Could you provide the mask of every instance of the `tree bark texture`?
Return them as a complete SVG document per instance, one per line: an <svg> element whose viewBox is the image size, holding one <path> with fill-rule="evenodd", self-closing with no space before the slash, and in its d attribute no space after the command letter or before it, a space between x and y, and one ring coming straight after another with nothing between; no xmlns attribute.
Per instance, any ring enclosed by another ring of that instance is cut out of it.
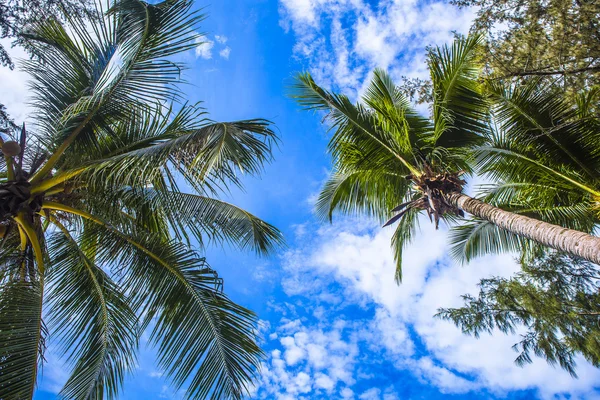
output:
<svg viewBox="0 0 600 400"><path fill-rule="evenodd" d="M586 233L566 228L500 209L461 193L451 193L447 199L450 204L477 217L488 221L505 230L523 237L531 239L541 244L582 258L600 265L600 237L593 236Z"/></svg>

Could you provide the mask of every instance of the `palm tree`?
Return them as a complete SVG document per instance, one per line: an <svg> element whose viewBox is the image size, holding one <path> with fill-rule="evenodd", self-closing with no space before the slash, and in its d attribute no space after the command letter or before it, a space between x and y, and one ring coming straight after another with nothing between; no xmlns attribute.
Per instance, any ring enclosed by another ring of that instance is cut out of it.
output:
<svg viewBox="0 0 600 400"><path fill-rule="evenodd" d="M440 218L451 219L461 218L466 212L499 228L600 264L600 239L578 231L568 229L498 208L462 193L465 182L461 177L472 172L470 160L474 149L485 144L489 131L489 104L478 79L479 65L475 56L479 41L478 36L456 40L452 46L432 50L429 63L433 88L432 120L419 116L385 72L377 70L360 103L354 104L344 95L332 93L319 87L308 73L299 75L293 96L305 109L326 111L333 133L329 146L334 162L333 173L324 186L316 205L317 214L330 220L335 209L345 213L361 213L386 221L390 215L390 209L397 214L384 225L399 222L392 238L392 245L397 263L396 280L401 281L401 263L403 246L410 241L416 231L418 213L424 210L437 225Z"/></svg>
<svg viewBox="0 0 600 400"><path fill-rule="evenodd" d="M255 337L256 317L252 312L232 302L222 291L222 281L202 256L190 247L196 239L200 244L225 243L264 254L283 243L280 232L246 211L217 198L229 185L241 185L241 175L256 175L271 158L272 145L277 139L268 121L258 119L223 123L212 122L198 105L171 106L183 98L179 89L181 66L172 57L196 47L200 39L194 28L204 16L192 10L191 0L168 0L152 5L139 0L120 0L106 12L99 6L94 24L68 15L68 27L51 18L33 27L26 37L43 57L23 63L30 75L35 124L31 134L24 128L1 140L0 192L0 399L32 398L48 337L69 362L70 376L59 396L71 399L116 398L127 373L134 367L139 339L145 331L157 351L158 363L177 389L186 384L189 398L241 398L247 391L262 356Z"/></svg>
<svg viewBox="0 0 600 400"><path fill-rule="evenodd" d="M600 192L597 188L600 181L600 155L598 151L600 136L599 100L600 90L593 88L579 94L574 105L549 82L537 79L524 84L502 84L492 81L488 87L496 129L492 130L484 145L476 149L476 167L479 172L488 176L494 183L483 187L483 201L509 211L591 234L600 220L599 208ZM541 249L535 242L494 226L489 221L476 219L455 228L451 234L454 255L467 261L476 256L499 251L524 251L524 258L530 262Z"/></svg>

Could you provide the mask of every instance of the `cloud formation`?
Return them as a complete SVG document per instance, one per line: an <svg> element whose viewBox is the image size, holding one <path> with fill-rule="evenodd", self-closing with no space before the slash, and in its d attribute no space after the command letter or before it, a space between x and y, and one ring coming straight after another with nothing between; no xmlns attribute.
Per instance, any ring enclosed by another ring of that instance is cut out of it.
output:
<svg viewBox="0 0 600 400"><path fill-rule="evenodd" d="M227 46L219 52L219 54L222 58L227 59L229 59L229 56L231 52L231 48Z"/></svg>
<svg viewBox="0 0 600 400"><path fill-rule="evenodd" d="M195 53L197 58L210 59L212 58L212 50L214 46L214 41L210 40L207 36L201 36L196 39L196 43L199 45L195 49Z"/></svg>
<svg viewBox="0 0 600 400"><path fill-rule="evenodd" d="M425 63L425 47L431 45L440 45L452 40L454 31L466 33L475 13L470 9L459 9L443 1L393 0L373 3L366 0L280 0L281 26L296 37L294 52L320 84L334 87L351 95L359 93L370 72L377 67L387 69L397 81L403 76L424 78L428 75Z"/></svg>
<svg viewBox="0 0 600 400"><path fill-rule="evenodd" d="M213 49L216 50L215 45L221 49L218 52L219 56L224 59L228 60L231 52L231 48L225 45L228 41L227 37L223 35L215 35L214 40L205 35L202 35L195 40L198 45L195 49L196 58L202 58L207 60L212 59L213 55Z"/></svg>
<svg viewBox="0 0 600 400"><path fill-rule="evenodd" d="M520 340L518 335L484 335L479 339L464 335L451 323L433 318L438 308L461 305L460 294L475 293L479 279L493 275L509 276L519 268L510 255L485 257L462 267L447 258L446 231L433 229L427 221L422 221L423 233L406 249L404 283L398 287L393 280L394 263L390 247L391 230L381 230L364 221L353 220L326 227L312 227L313 231L300 246L286 254L283 260L282 286L288 296L287 303L275 307L282 317L267 333L267 347L271 350L257 394L258 398L299 399L305 398L394 399L398 394L388 379L382 388L381 372L405 376L448 394L460 394L485 391L501 397L514 390L534 390L539 398L551 398L556 395L568 393L574 398L591 398L600 376L600 372L582 359L578 363L579 379L574 379L565 371L551 367L544 360L535 359L533 364L520 368L513 363L517 355L510 347Z"/></svg>

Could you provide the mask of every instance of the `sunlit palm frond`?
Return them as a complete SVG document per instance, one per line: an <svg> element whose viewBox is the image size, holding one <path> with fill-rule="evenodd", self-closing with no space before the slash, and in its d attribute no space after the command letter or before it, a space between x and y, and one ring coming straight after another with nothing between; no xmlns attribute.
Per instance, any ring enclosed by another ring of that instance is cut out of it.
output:
<svg viewBox="0 0 600 400"><path fill-rule="evenodd" d="M190 397L207 398L241 398L249 389L248 385L256 373L262 354L255 341L256 318L252 312L231 302L221 291L222 282L206 262L184 246L152 235L130 231L125 235L99 225L101 243L97 256L99 260L115 262L119 265L130 265L120 284L131 289L133 303L139 306L138 312L145 316L142 322L143 326L151 325L150 341L157 346L159 364L178 388L189 382L186 390Z"/></svg>
<svg viewBox="0 0 600 400"><path fill-rule="evenodd" d="M216 193L226 191L229 184L240 185L241 175L255 175L260 174L265 163L271 161L273 145L277 142L277 137L270 127L270 122L263 120L253 120L218 123L197 120L199 110L185 107L177 113L161 115L157 113L152 114L153 119L157 121L154 126L148 127L145 135L132 140L129 131L140 132L135 123L124 127L125 132L116 131L121 144L105 157L91 161L87 167L86 180L97 186L137 186L154 185L157 181L180 174L196 189ZM139 119L137 123L145 125L145 119ZM170 179L169 184L176 184L174 179Z"/></svg>
<svg viewBox="0 0 600 400"><path fill-rule="evenodd" d="M244 250L253 250L260 254L265 255L282 246L284 242L282 235L276 228L237 206L224 201L206 196L179 192L169 192L163 193L149 188L146 192L146 197L153 205L153 210L163 210L171 228L180 235L184 236L190 233L202 244L209 244L228 243Z"/></svg>
<svg viewBox="0 0 600 400"><path fill-rule="evenodd" d="M39 138L53 155L41 170L38 180L49 172L65 151L85 153L86 148L95 148L104 136L110 136L112 122L130 113L132 109L151 103L176 97L182 66L168 59L172 55L197 46L195 24L203 18L201 14L190 11L192 3L186 0L163 2L153 5L136 0L124 0L117 3L106 17L102 16L98 19L99 26L90 34L86 29L86 20L74 17L69 19L72 35L55 20L49 20L33 28L28 34L29 39L40 46L41 53L45 54L43 61L31 60L25 64L25 69L33 78L31 85L35 100L33 104L39 111L38 125L41 134Z"/></svg>
<svg viewBox="0 0 600 400"><path fill-rule="evenodd" d="M379 128L376 116L361 104L354 105L346 96L329 92L317 85L309 73L298 75L291 96L302 106L308 110L325 111L330 122L333 133L329 146L330 153L336 158L342 154L342 147L352 143L366 154L379 154L378 157L384 157L397 164L398 171L406 171L406 173L419 173L410 154L406 155L392 133Z"/></svg>
<svg viewBox="0 0 600 400"><path fill-rule="evenodd" d="M429 65L434 94L433 99L433 120L434 128L432 140L432 146L448 149L457 148L467 149L481 143L488 128L488 112L489 106L483 94L478 80L481 64L477 58L477 49L481 41L479 36L474 35L460 40L455 40L451 46L444 46L433 49L430 54ZM466 163L462 162L460 168L467 167Z"/></svg>
<svg viewBox="0 0 600 400"><path fill-rule="evenodd" d="M380 171L364 171L358 170L346 173L340 172L333 172L322 188L315 206L316 213L321 219L331 221L335 210L350 215L367 215L375 218L382 223L389 218L390 204L401 204L404 200L409 182L404 177Z"/></svg>
<svg viewBox="0 0 600 400"><path fill-rule="evenodd" d="M412 107L410 103L399 88L394 84L390 76L384 70L376 69L370 84L366 89L362 100L375 114L374 122L381 131L391 135L393 141L407 159L417 164L421 161L418 155L413 153L423 139L423 134L432 127L427 119L419 115Z"/></svg>
<svg viewBox="0 0 600 400"><path fill-rule="evenodd" d="M494 107L494 116L499 130L508 142L531 158L548 165L564 167L579 171L586 180L597 179L600 175L600 159L598 158L597 143L600 138L600 134L593 126L595 118L577 118L578 110L555 93L549 86L541 81L534 80L524 85L505 86L497 83L488 85Z"/></svg>
<svg viewBox="0 0 600 400"><path fill-rule="evenodd" d="M249 391L248 385L256 373L262 354L256 343L256 319L253 313L231 302L222 292L223 282L204 260L186 246L170 239L138 228L134 223L121 225L119 229L109 224L101 218L81 210L56 203L48 202L43 204L43 209L53 213L67 214L76 219L82 218L90 223L84 232L81 246L85 253L92 247L96 264L110 266L119 286L128 289L129 302L136 314L142 316L140 323L143 329L151 328L150 341L157 346L159 363L178 388L189 382L187 389L189 397L240 398Z"/></svg>
<svg viewBox="0 0 600 400"><path fill-rule="evenodd" d="M548 156L539 157L531 153L527 147L523 148L520 144L501 135L497 135L492 140L491 144L477 148L475 156L475 166L477 170L500 182L530 182L534 184L546 184L553 187L569 190L574 190L597 197L600 193L590 184L585 172L551 160Z"/></svg>

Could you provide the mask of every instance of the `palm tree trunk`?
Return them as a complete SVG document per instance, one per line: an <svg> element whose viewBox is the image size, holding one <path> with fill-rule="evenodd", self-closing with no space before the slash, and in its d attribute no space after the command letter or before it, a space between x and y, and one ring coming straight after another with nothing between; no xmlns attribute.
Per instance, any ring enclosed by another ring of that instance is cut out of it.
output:
<svg viewBox="0 0 600 400"><path fill-rule="evenodd" d="M580 257L596 264L600 264L600 237L593 236L582 232L566 228L500 209L461 193L452 193L447 198L450 204L464 211L482 219L486 220L507 231L535 241L543 245Z"/></svg>

